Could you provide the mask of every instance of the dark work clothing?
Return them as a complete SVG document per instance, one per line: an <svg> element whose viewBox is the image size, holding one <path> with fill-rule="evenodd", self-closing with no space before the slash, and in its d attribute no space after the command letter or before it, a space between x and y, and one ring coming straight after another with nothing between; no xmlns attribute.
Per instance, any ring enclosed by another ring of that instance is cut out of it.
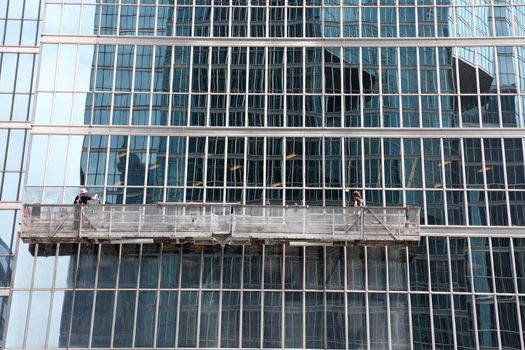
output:
<svg viewBox="0 0 525 350"><path fill-rule="evenodd" d="M74 201L74 204L87 204L90 199L91 201L92 197L87 194L79 194L81 195L77 195Z"/></svg>
<svg viewBox="0 0 525 350"><path fill-rule="evenodd" d="M88 201L92 199L92 197L86 193L82 194L80 194L75 197L74 204L78 206L74 208L74 221L73 225L74 229L79 229L80 225L80 219L81 217L80 212L81 208L77 205L84 205L88 203Z"/></svg>

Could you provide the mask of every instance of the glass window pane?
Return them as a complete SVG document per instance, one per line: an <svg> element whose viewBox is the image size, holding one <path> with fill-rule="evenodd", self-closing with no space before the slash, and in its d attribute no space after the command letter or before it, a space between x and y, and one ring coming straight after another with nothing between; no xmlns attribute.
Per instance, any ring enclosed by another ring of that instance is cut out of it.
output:
<svg viewBox="0 0 525 350"><path fill-rule="evenodd" d="M93 347L109 347L111 340L111 334L113 319L113 312L115 292L111 291L98 291L96 295L96 300L94 318L93 326L92 343L91 343Z"/></svg>
<svg viewBox="0 0 525 350"><path fill-rule="evenodd" d="M467 279L468 259L468 253L467 240L464 238L450 238L449 241L450 249L450 253L452 276L452 284L454 292L463 292L470 291L470 283Z"/></svg>
<svg viewBox="0 0 525 350"><path fill-rule="evenodd" d="M401 150L400 139L384 139L384 159L385 175L384 173L386 187L401 187L402 178L401 171Z"/></svg>
<svg viewBox="0 0 525 350"><path fill-rule="evenodd" d="M326 316L327 338L326 340L328 349L340 349L345 347L345 341L346 337L345 330L345 310L344 293L326 293Z"/></svg>
<svg viewBox="0 0 525 350"><path fill-rule="evenodd" d="M133 326L135 310L136 291L119 291L117 298L117 305L115 319L115 326L113 344L114 347L131 347L132 344Z"/></svg>
<svg viewBox="0 0 525 350"><path fill-rule="evenodd" d="M520 293L525 293L525 239L515 238L513 239L514 249L514 255L516 270L517 281L518 289Z"/></svg>
<svg viewBox="0 0 525 350"><path fill-rule="evenodd" d="M483 188L483 174L484 170L482 165L481 152L481 143L479 139L464 139L465 165L465 174L468 188Z"/></svg>
<svg viewBox="0 0 525 350"><path fill-rule="evenodd" d="M263 348L276 348L280 346L281 342L281 301L282 297L280 292L266 292L264 295L264 313L263 318L264 322L263 339Z"/></svg>
<svg viewBox="0 0 525 350"><path fill-rule="evenodd" d="M345 275L344 266L344 247L326 247L326 274L327 272L326 280L327 288L332 289L344 289L344 273Z"/></svg>
<svg viewBox="0 0 525 350"><path fill-rule="evenodd" d="M372 348L377 349L388 349L387 322L387 313L386 294L369 294L369 299L370 331L370 343Z"/></svg>
<svg viewBox="0 0 525 350"><path fill-rule="evenodd" d="M441 294L434 294L432 296L433 318L434 324L439 325L440 329L435 329L434 333L436 345L440 348L449 348L454 346L454 339L452 321L452 313L450 297L449 295Z"/></svg>
<svg viewBox="0 0 525 350"><path fill-rule="evenodd" d="M512 256L510 248L510 238L492 238L493 259L494 269L494 274L496 286L496 291L500 293L514 293L514 286L512 274Z"/></svg>
<svg viewBox="0 0 525 350"><path fill-rule="evenodd" d="M0 210L0 222L4 223L0 228L0 253L4 254L10 252L12 248L11 246L13 238L14 229L14 225L16 221L16 211L12 210Z"/></svg>
<svg viewBox="0 0 525 350"><path fill-rule="evenodd" d="M421 160L421 156L420 139L404 139L403 142L404 149L405 169L405 187L410 188L422 188L422 175Z"/></svg>
<svg viewBox="0 0 525 350"><path fill-rule="evenodd" d="M200 276L201 272L201 253L202 247L187 245L183 246L182 269L181 286L184 288L195 288L199 287Z"/></svg>
<svg viewBox="0 0 525 350"><path fill-rule="evenodd" d="M242 347L247 348L256 348L260 347L260 328L261 306L261 297L260 292L256 291L252 292L248 291L243 293L242 334Z"/></svg>
<svg viewBox="0 0 525 350"><path fill-rule="evenodd" d="M408 296L405 294L390 294L390 319L391 329L392 349L406 349L408 344L410 344L410 334L409 319Z"/></svg>
<svg viewBox="0 0 525 350"><path fill-rule="evenodd" d="M525 173L523 156L522 139L504 139L505 157L507 173L507 178L508 186L510 189L525 188Z"/></svg>
<svg viewBox="0 0 525 350"><path fill-rule="evenodd" d="M31 309L29 313L29 322L27 326L27 334L26 347L31 348L43 348L45 345L47 325L47 322L49 314L49 304L51 296L51 292L34 292L31 296Z"/></svg>
<svg viewBox="0 0 525 350"><path fill-rule="evenodd" d="M461 164L461 148L459 139L444 139L443 144L444 160L443 165L445 169L445 178L448 188L459 188L463 187L463 180ZM441 171L436 168L435 171L441 175ZM429 173L429 169L426 169L426 174ZM427 152L425 149L425 157ZM435 184L434 187L438 187Z"/></svg>
<svg viewBox="0 0 525 350"><path fill-rule="evenodd" d="M432 330L430 316L431 315L429 299L429 295L425 294L411 294L411 304L412 312L411 310L412 324L412 334L414 347L420 349L432 349Z"/></svg>
<svg viewBox="0 0 525 350"><path fill-rule="evenodd" d="M49 328L48 345L49 348L64 348L68 347L68 338L70 325L69 322L64 322L64 320L69 320L71 317L73 298L73 291L55 291L53 296L52 311ZM23 317L19 318L23 320Z"/></svg>
<svg viewBox="0 0 525 350"><path fill-rule="evenodd" d="M368 247L367 250L368 277L368 288L375 290L386 290L386 270L385 251L384 247Z"/></svg>
<svg viewBox="0 0 525 350"><path fill-rule="evenodd" d="M218 342L219 312L219 307L220 293L216 290L211 292L202 292L201 297L200 333L199 340L199 346L206 347L217 347Z"/></svg>
<svg viewBox="0 0 525 350"><path fill-rule="evenodd" d="M410 267L410 290L424 291L428 290L428 265L427 254L426 239L422 237L421 241L414 254L414 256L411 260L409 267Z"/></svg>
<svg viewBox="0 0 525 350"><path fill-rule="evenodd" d="M407 290L407 269L406 250L404 247L398 248L399 247L388 246L388 264L389 286L389 290Z"/></svg>
<svg viewBox="0 0 525 350"><path fill-rule="evenodd" d="M474 276L472 277L474 281L474 287L476 292L493 292L492 275L491 261L488 238L470 238L471 250L471 255L472 259L471 264Z"/></svg>
<svg viewBox="0 0 525 350"><path fill-rule="evenodd" d="M222 303L221 326L221 347L238 347L239 341L239 332L240 310L240 292L236 291L224 291L222 294Z"/></svg>
<svg viewBox="0 0 525 350"><path fill-rule="evenodd" d="M302 289L303 273L303 247L288 247L287 245L285 253L286 254L285 261L285 288L290 289Z"/></svg>
<svg viewBox="0 0 525 350"><path fill-rule="evenodd" d="M238 246L233 246L229 245L224 247L223 268L223 288L234 288L239 289L240 287L241 267L242 261L242 247Z"/></svg>
<svg viewBox="0 0 525 350"><path fill-rule="evenodd" d="M61 44L59 50L59 59L57 67L59 67L57 72L56 83L55 89L62 91L69 91L73 90L73 86L74 78L76 77L75 70L77 58L77 45L67 45Z"/></svg>
<svg viewBox="0 0 525 350"><path fill-rule="evenodd" d="M74 271L76 270L78 248L78 244L65 244L61 243L59 247L59 252L57 256L56 270L55 283L55 288L72 288L74 284L75 279L75 275Z"/></svg>
<svg viewBox="0 0 525 350"><path fill-rule="evenodd" d="M302 348L303 330L302 324L303 322L303 295L299 292L285 292L285 320L284 333L285 347L290 348Z"/></svg>
<svg viewBox="0 0 525 350"><path fill-rule="evenodd" d="M152 291L141 291L139 293L137 313L137 319L135 327L135 347L153 347L154 339L155 315L156 315L157 293Z"/></svg>
<svg viewBox="0 0 525 350"><path fill-rule="evenodd" d="M135 288L137 284L139 262L140 250L140 245L124 244L122 247L122 253L120 266L119 279L119 287L124 288Z"/></svg>
<svg viewBox="0 0 525 350"><path fill-rule="evenodd" d="M497 296L498 309L498 313L500 329L502 348L509 349L515 348L517 349L521 347L520 338L518 312L515 296Z"/></svg>
<svg viewBox="0 0 525 350"><path fill-rule="evenodd" d="M38 253L36 254L35 269L35 279L33 283L33 288L50 288L52 285L55 263L56 245L50 244L48 245L44 244L38 244Z"/></svg>
<svg viewBox="0 0 525 350"><path fill-rule="evenodd" d="M82 288L93 288L95 283L95 278L97 265L98 253L98 245L81 245L78 266L77 281L76 286Z"/></svg>
<svg viewBox="0 0 525 350"><path fill-rule="evenodd" d="M431 281L431 287L433 291L450 291L449 279L448 256L448 250L446 238L429 238L428 241L430 261Z"/></svg>
<svg viewBox="0 0 525 350"><path fill-rule="evenodd" d="M160 250L160 245L156 244L144 244L142 250L141 262L140 273L140 288L156 288L158 283L159 262Z"/></svg>
<svg viewBox="0 0 525 350"><path fill-rule="evenodd" d="M365 247L347 247L347 272L348 290L365 290Z"/></svg>
<svg viewBox="0 0 525 350"><path fill-rule="evenodd" d="M272 246L267 245L265 248L264 275L264 282L265 288L275 288L279 289L282 288L282 269L283 249L282 245L278 245Z"/></svg>
<svg viewBox="0 0 525 350"><path fill-rule="evenodd" d="M99 264L98 277L98 282L97 286L100 288L108 288L115 287L118 264L119 246L117 245L101 245L100 260Z"/></svg>
<svg viewBox="0 0 525 350"><path fill-rule="evenodd" d="M157 330L157 347L175 347L175 337L177 314L177 308L178 292L174 291L160 291L160 299Z"/></svg>
<svg viewBox="0 0 525 350"><path fill-rule="evenodd" d="M382 177L379 175L382 173L381 148L381 139L375 139L365 138L364 141L365 169L365 185L368 187L382 187Z"/></svg>
<svg viewBox="0 0 525 350"><path fill-rule="evenodd" d="M456 329L456 334L461 335L456 337L458 346L467 349L472 349L476 347L475 342L475 326L474 322L472 297L469 295L456 295L454 297L454 305Z"/></svg>
<svg viewBox="0 0 525 350"><path fill-rule="evenodd" d="M262 266L262 246L244 246L243 277L243 284L244 288L261 288Z"/></svg>
<svg viewBox="0 0 525 350"><path fill-rule="evenodd" d="M182 186L184 183L184 169L186 146L186 138L180 137L170 137L169 142L169 148L167 184L169 186Z"/></svg>
<svg viewBox="0 0 525 350"><path fill-rule="evenodd" d="M492 296L478 296L475 297L477 315L483 315L483 317L478 317L477 323L478 327L478 339L480 347L487 348L498 348L498 339L497 332L495 302Z"/></svg>
<svg viewBox="0 0 525 350"><path fill-rule="evenodd" d="M73 315L71 321L71 330L69 347L88 347L89 343L89 338L91 326L91 321L93 298L93 291L77 291L75 294L73 310Z"/></svg>
<svg viewBox="0 0 525 350"><path fill-rule="evenodd" d="M305 267L306 271L306 281L305 281L307 289L322 289L324 285L324 251L323 247L306 247Z"/></svg>
<svg viewBox="0 0 525 350"><path fill-rule="evenodd" d="M196 347L197 327L198 299L198 292L184 291L180 295L180 311L179 318L178 341L178 347Z"/></svg>
<svg viewBox="0 0 525 350"><path fill-rule="evenodd" d="M14 279L14 288L29 288L31 284L31 280L33 269L33 257L29 250L30 246L26 245L21 241L19 241L18 252L17 257L15 274Z"/></svg>
<svg viewBox="0 0 525 350"><path fill-rule="evenodd" d="M177 245L169 245L165 244L163 247L162 263L161 272L161 288L175 288L179 285L180 267L180 247Z"/></svg>
<svg viewBox="0 0 525 350"><path fill-rule="evenodd" d="M366 316L367 312L365 300L366 296L364 293L348 293L348 330L348 345L349 349L357 350L358 349L366 348L367 340L367 331Z"/></svg>

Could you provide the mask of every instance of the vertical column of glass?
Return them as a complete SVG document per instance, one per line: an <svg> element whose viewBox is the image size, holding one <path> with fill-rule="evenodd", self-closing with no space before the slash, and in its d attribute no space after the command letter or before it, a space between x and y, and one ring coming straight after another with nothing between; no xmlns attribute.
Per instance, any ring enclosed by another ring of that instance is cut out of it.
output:
<svg viewBox="0 0 525 350"><path fill-rule="evenodd" d="M41 0L24 0L16 1L2 1L0 5L0 45L10 46L10 52L0 53L0 104L2 111L0 118L0 122L6 122L14 121L18 122L29 121L33 96L34 69L36 58L35 53L28 53L33 49L37 49L41 7ZM0 232L0 287L11 287L11 280L16 242L15 235L18 225L20 211L16 210L19 206L25 164L23 162L26 153L27 133L29 127L12 129L7 122L0 130L0 202L4 208L0 212L0 221L2 225ZM7 325L8 307L8 299L5 295L0 300L0 346L4 346L4 331ZM25 304L28 292L12 297L19 304Z"/></svg>

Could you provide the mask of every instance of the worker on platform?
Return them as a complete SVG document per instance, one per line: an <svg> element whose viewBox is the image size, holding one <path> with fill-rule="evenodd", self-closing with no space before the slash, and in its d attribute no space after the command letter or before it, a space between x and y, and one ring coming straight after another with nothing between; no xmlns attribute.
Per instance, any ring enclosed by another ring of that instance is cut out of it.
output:
<svg viewBox="0 0 525 350"><path fill-rule="evenodd" d="M83 205L87 204L89 200L97 200L98 198L98 194L92 195L94 196L89 195L87 190L85 188L81 188L80 192L75 198L74 202L75 206L74 211L74 217L73 228L78 230L80 226L81 210L80 206Z"/></svg>
<svg viewBox="0 0 525 350"><path fill-rule="evenodd" d="M89 200L97 200L98 198L98 194L96 194L92 196L89 195L87 190L84 188L83 187L80 191L79 195L76 196L74 202L75 205L78 205L87 204Z"/></svg>
<svg viewBox="0 0 525 350"><path fill-rule="evenodd" d="M364 205L364 203L359 192L357 191L353 191L353 207L356 208L360 207Z"/></svg>

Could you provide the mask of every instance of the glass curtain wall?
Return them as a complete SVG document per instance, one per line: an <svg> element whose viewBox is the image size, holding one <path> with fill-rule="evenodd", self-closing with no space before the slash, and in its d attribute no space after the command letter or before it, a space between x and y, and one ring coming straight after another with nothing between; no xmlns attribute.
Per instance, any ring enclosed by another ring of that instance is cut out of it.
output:
<svg viewBox="0 0 525 350"><path fill-rule="evenodd" d="M0 347L4 346L4 335L7 324L8 307L10 303L9 297L16 243L16 234L21 211L22 192L25 170L27 153L26 146L28 142L31 116L31 109L34 103L34 90L35 68L37 60L41 10L42 0L5 0L0 2L0 155L0 221L1 225L0 236Z"/></svg>
<svg viewBox="0 0 525 350"><path fill-rule="evenodd" d="M10 1L0 7L0 29L5 45L35 45L40 40L40 50L0 51L0 97L8 108L6 120L24 122L31 131L0 126L1 165L0 199L11 201L26 170L24 203L70 204L82 186L99 195L103 204L145 205L160 202L349 206L348 191L358 190L368 206L421 206L422 239L418 247L390 246L320 246L294 247L287 244L206 245L170 243L146 244L25 244L18 240L6 348L175 348L438 349L524 348L525 310L524 244L520 236L525 221L525 164L524 160L525 56L524 1L431 0L330 0L229 0L48 0L43 7L45 22L40 30L33 1ZM11 242L16 212L11 209L2 240ZM19 146L31 138L27 166ZM6 266L10 266L12 242L5 244ZM28 74L39 52L39 74ZM10 280L10 268L5 269L5 284Z"/></svg>

